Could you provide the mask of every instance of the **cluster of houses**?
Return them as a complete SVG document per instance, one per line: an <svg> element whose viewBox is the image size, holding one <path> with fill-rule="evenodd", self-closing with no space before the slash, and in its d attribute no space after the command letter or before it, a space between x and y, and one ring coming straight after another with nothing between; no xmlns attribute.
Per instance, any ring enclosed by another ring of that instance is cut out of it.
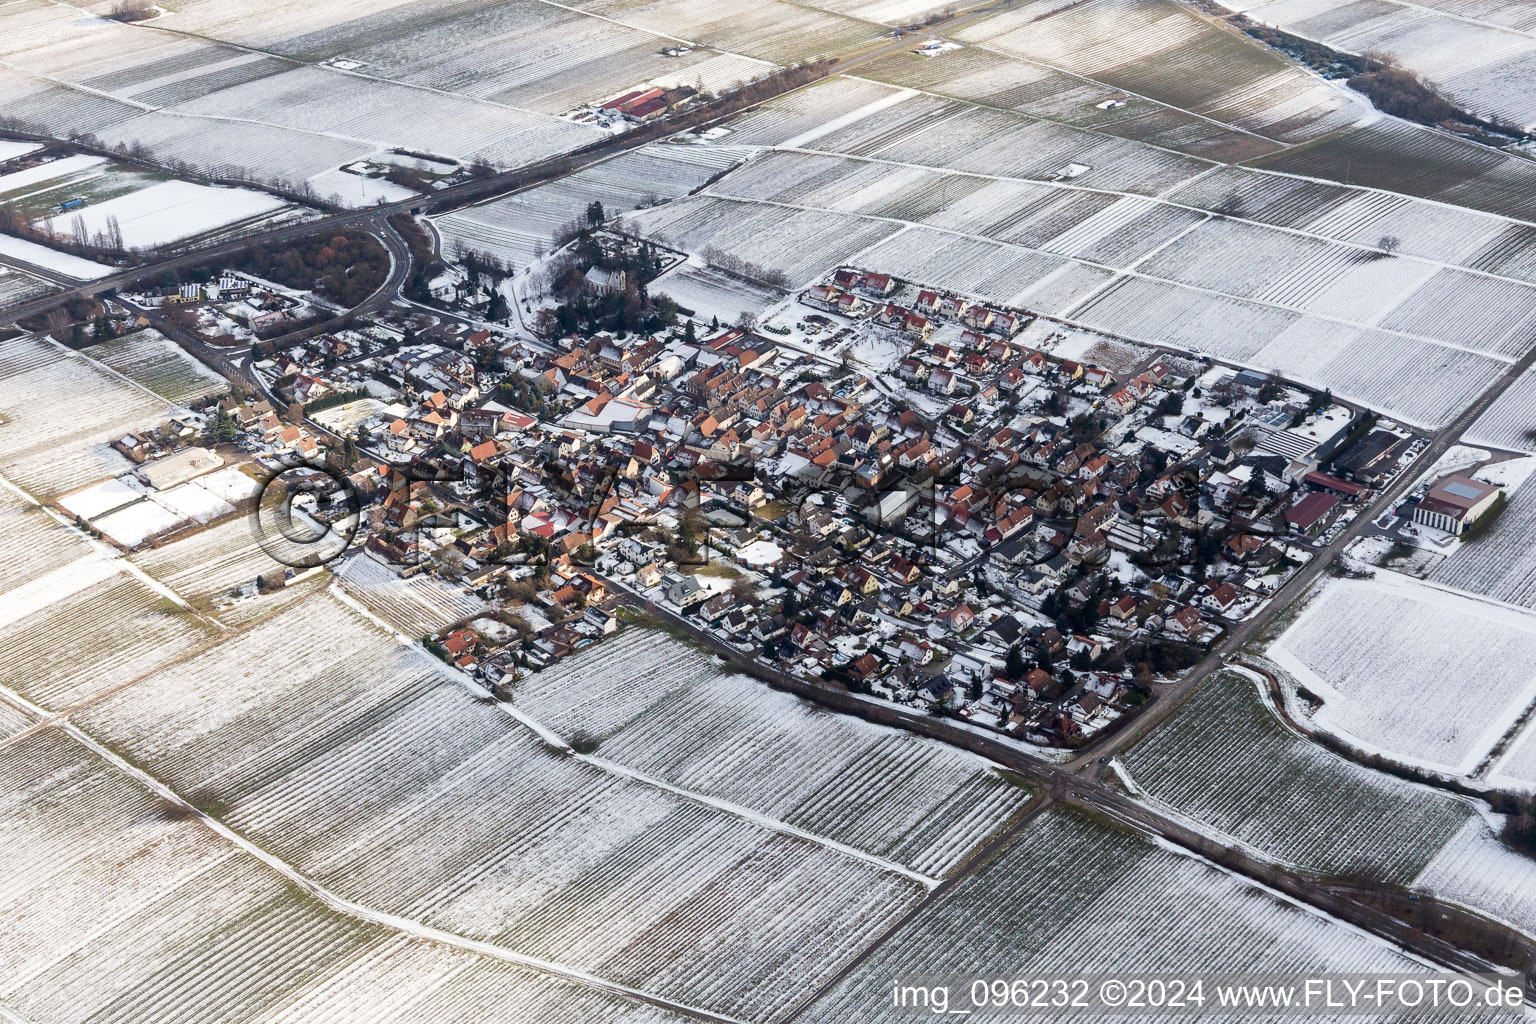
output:
<svg viewBox="0 0 1536 1024"><path fill-rule="evenodd" d="M470 331L398 347L348 366L394 388L386 409L357 432L371 484L364 516L366 550L399 573L435 572L488 595L518 593L510 610L530 625L500 647L472 629L438 639L447 658L493 682L597 640L616 623L600 605L633 592L697 622L724 643L779 665L1047 743L1074 743L1135 711L1153 677L1190 663L1228 625L1252 611L1304 561L1318 523L1358 505L1390 474L1402 437L1380 429L1361 440L1353 415L1303 392L1150 352L1125 374L1022 344L1028 313L979 304L877 273L843 268L802 297L863 329L900 334L910 348L882 381L743 329L556 338L549 344ZM294 375L331 388L326 363L292 353Z"/></svg>

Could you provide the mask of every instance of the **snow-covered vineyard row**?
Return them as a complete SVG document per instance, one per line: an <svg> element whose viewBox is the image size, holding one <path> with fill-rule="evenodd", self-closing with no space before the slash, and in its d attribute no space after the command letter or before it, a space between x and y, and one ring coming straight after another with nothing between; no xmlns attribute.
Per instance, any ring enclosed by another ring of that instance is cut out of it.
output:
<svg viewBox="0 0 1536 1024"><path fill-rule="evenodd" d="M775 256L757 237L732 230L739 223L794 225L811 209L840 225L887 225L887 238L859 253L858 262L911 280L940 285L984 299L1022 305L1141 341L1181 348L1288 375L1425 425L1443 423L1536 341L1536 287L1526 281L1479 275L1423 260L1110 193L781 151L751 161L710 186L707 194L637 218L645 231L696 251L711 245L763 262ZM799 281L810 268L802 258L785 268ZM914 219L933 228L899 229Z"/></svg>
<svg viewBox="0 0 1536 1024"><path fill-rule="evenodd" d="M684 789L730 802L934 875L945 874L965 853L1028 804L1029 794L968 753L817 708L744 676L723 674L703 654L663 635L634 630L520 683L514 699L519 708L560 734L600 740L595 756L631 767Z"/></svg>
<svg viewBox="0 0 1536 1024"><path fill-rule="evenodd" d="M0 836L0 857L30 866L26 872L8 872L0 890L0 906L9 924L0 940L0 1005L23 1020L155 1024L170 1020L246 1020L263 1024L305 1024L317 1020L348 1024L430 1020L447 1024L537 1024L560 1017L602 1024L669 1024L686 1018L624 998L600 993L512 964L415 938L332 911L257 860L152 794L59 731L49 729L0 750L0 807L9 826Z"/></svg>
<svg viewBox="0 0 1536 1024"><path fill-rule="evenodd" d="M270 545L280 539L272 535L260 539L249 516L236 516L160 547L145 548L130 556L130 560L197 608L211 612L221 622L233 628L276 609L326 582L325 573L278 591L241 597L231 602L224 599L233 591L244 586L253 589L260 575L284 571L287 564L272 558L262 540ZM287 560L297 561L298 552Z"/></svg>
<svg viewBox="0 0 1536 1024"><path fill-rule="evenodd" d="M128 460L107 446L125 433L161 423L171 407L81 357L47 341L31 336L0 342L0 468L0 474L42 499L48 499L131 469Z"/></svg>
<svg viewBox="0 0 1536 1024"><path fill-rule="evenodd" d="M384 620L411 637L418 637L437 632L446 626L463 620L483 610L485 603L475 595L433 573L423 573L407 578L400 578L370 555L359 553L329 567L338 574L344 586Z"/></svg>
<svg viewBox="0 0 1536 1024"><path fill-rule="evenodd" d="M1023 977L1059 971L1064 963L1081 973L1328 972L1415 972L1426 969L1389 945L1287 902L1203 863L1071 809L1051 808L1023 829L998 856L965 883L949 891L886 942L846 980L812 1008L805 1018L818 1024L856 1020L866 1024L912 1020L912 1010L891 1006L891 980L916 976ZM1056 1016L1010 1008L973 1013L969 1019L987 1021L1051 1021Z"/></svg>
<svg viewBox="0 0 1536 1024"><path fill-rule="evenodd" d="M510 259L519 266L532 262L540 252L552 251L559 231L584 216L589 203L599 201L610 216L686 195L743 159L747 151L736 147L657 144L622 155L551 183L437 218L434 223L448 252L457 244Z"/></svg>
<svg viewBox="0 0 1536 1024"><path fill-rule="evenodd" d="M866 859L549 749L533 732L450 680L430 657L403 646L328 596L316 595L213 649L173 666L79 713L78 725L197 802L216 807L231 827L349 900L718 1011L753 1018L782 1006L809 979L827 972L866 936L898 914L924 890L915 881ZM742 980L742 963L753 963L757 976Z"/></svg>
<svg viewBox="0 0 1536 1024"><path fill-rule="evenodd" d="M39 278L8 267L0 267L0 308L6 308L47 294L55 290L54 286Z"/></svg>
<svg viewBox="0 0 1536 1024"><path fill-rule="evenodd" d="M697 196L631 215L627 220L641 232L675 248L699 252L711 245L746 261L783 272L797 286L811 283L831 266L842 263L872 243L899 228L888 223L815 210L790 210L779 207L743 204L728 200Z"/></svg>
<svg viewBox="0 0 1536 1024"><path fill-rule="evenodd" d="M1051 17L1039 17L1037 4L1006 10L959 30L959 38L980 43L1008 55L1054 67L1189 110L1225 124L1272 138L1295 142L1315 138L1356 119L1364 102L1329 86L1278 56L1252 45L1169 0L1090 0L1055 11Z"/></svg>
<svg viewBox="0 0 1536 1024"><path fill-rule="evenodd" d="M1363 10L1326 7L1310 0L1239 0L1230 6L1261 21L1352 53L1388 53L1405 66L1434 81L1450 95L1473 110L1492 114L1517 125L1536 123L1536 22L1527 3L1478 4L1471 19L1466 5L1388 2Z"/></svg>
<svg viewBox="0 0 1536 1024"><path fill-rule="evenodd" d="M1315 177L1415 196L1530 222L1536 221L1536 170L1526 158L1508 154L1411 123L1388 118L1368 119L1329 139L1264 158L1256 164L1263 169L1306 177Z"/></svg>
<svg viewBox="0 0 1536 1024"><path fill-rule="evenodd" d="M1487 532L1473 543L1460 545L1452 555L1434 567L1429 578L1435 582L1536 611L1536 544L1531 543L1536 534L1536 483L1528 481L1508 494L1506 506Z"/></svg>
<svg viewBox="0 0 1536 1024"><path fill-rule="evenodd" d="M6 542L0 549L0 593L5 593L48 574L92 553L93 547L80 535L63 527L48 512L16 495L8 488L0 486L0 527Z"/></svg>
<svg viewBox="0 0 1536 1024"><path fill-rule="evenodd" d="M1465 435L1467 443L1514 451L1536 452L1536 369L1525 371L1468 429Z"/></svg>
<svg viewBox="0 0 1536 1024"><path fill-rule="evenodd" d="M970 46L932 54L896 53L859 69L859 76L987 106L997 107L1206 159L1236 161L1275 152L1279 144L1173 108L1147 103L1125 103L1124 91L1011 57L998 50Z"/></svg>
<svg viewBox="0 0 1536 1024"><path fill-rule="evenodd" d="M1407 885L1474 814L1469 803L1359 767L1285 728L1263 704L1252 682L1233 671L1215 675L1177 714L1122 757L1137 792L1283 861L1323 875L1371 877Z"/></svg>
<svg viewBox="0 0 1536 1024"><path fill-rule="evenodd" d="M1269 650L1269 656L1300 685L1325 701L1313 723L1370 750L1377 750L1396 760L1454 774L1470 773L1536 698L1536 617L1389 573L1380 573L1372 580L1333 580Z"/></svg>
<svg viewBox="0 0 1536 1024"><path fill-rule="evenodd" d="M190 356L176 344L151 328L88 347L83 354L99 361L172 403L186 404L197 399L224 394L230 389L226 379Z"/></svg>
<svg viewBox="0 0 1536 1024"><path fill-rule="evenodd" d="M151 671L196 646L214 639L217 631L94 553L43 578L46 588L32 583L0 597L0 603L6 610L0 630L0 684L32 702L54 711L68 708Z"/></svg>

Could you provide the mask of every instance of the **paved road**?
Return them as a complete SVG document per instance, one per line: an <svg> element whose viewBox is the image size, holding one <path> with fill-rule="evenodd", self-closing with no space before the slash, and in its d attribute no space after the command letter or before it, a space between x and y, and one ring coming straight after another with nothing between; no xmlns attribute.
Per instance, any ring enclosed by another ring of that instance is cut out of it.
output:
<svg viewBox="0 0 1536 1024"><path fill-rule="evenodd" d="M883 701L865 699L829 682L792 676L743 654L686 618L628 588L620 581L603 577L611 592L625 594L625 603L637 605L720 655L738 670L813 702L881 724L901 728L969 750L1023 777L1037 787L1048 802L1068 801L1105 815L1141 833L1156 836L1339 919L1350 922L1449 969L1469 973L1486 973L1492 967L1480 958L1351 899L1320 880L1293 872L1275 863L1259 860L1212 837L1168 818L1097 779L1074 770L1073 764L1057 765L1041 760L1011 743L947 719L912 712ZM974 871L1024 824L1015 821L1003 836L978 851L961 870L962 877ZM863 950L857 964L872 953L873 947Z"/></svg>
<svg viewBox="0 0 1536 1024"><path fill-rule="evenodd" d="M1099 759L1123 750L1167 718L1210 674L1220 668L1227 656L1237 653L1293 602L1302 597L1317 578L1352 541L1370 528L1372 521L1404 495L1421 476L1452 447L1486 409L1536 363L1536 348L1532 348L1432 437L1413 462L1403 468L1392 483L1375 497L1332 541L1316 551L1313 558L1284 584L1258 614L1234 626L1216 643L1206 657L1177 682L1159 692L1156 700L1124 727L1085 748L1073 762L1074 767L1092 762L1091 774L1096 776L1103 770Z"/></svg>

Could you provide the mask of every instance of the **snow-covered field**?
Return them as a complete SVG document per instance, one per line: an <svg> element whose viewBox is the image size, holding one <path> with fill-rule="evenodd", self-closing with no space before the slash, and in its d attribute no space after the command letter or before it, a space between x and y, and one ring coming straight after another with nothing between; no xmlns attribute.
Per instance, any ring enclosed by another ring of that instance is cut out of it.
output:
<svg viewBox="0 0 1536 1024"><path fill-rule="evenodd" d="M759 314L780 300L778 293L769 288L752 284L708 266L698 266L692 260L671 270L651 284L652 293L669 296L682 308L693 311L694 318L707 322L717 318L723 324L735 323L743 313Z"/></svg>
<svg viewBox="0 0 1536 1024"><path fill-rule="evenodd" d="M76 492L59 500L59 506L73 515L89 521L142 498L146 488L138 483L130 476L113 478Z"/></svg>
<svg viewBox="0 0 1536 1024"><path fill-rule="evenodd" d="M61 587L56 593L39 596L29 592L26 608L0 628L0 684L49 709L69 707L143 675L212 637L215 631L126 572L111 571L93 583L92 570L103 556L93 554L56 572ZM91 584L77 590L71 589L83 581Z"/></svg>
<svg viewBox="0 0 1536 1024"><path fill-rule="evenodd" d="M400 1024L427 1019L451 1024L526 1024L560 1018L602 1024L675 1024L686 1019L620 995L601 993L495 958L433 942L326 906L246 850L194 820L113 764L59 730L46 730L0 750L0 811L8 825L0 834L0 858L28 869L8 872L0 889L0 910L6 920L0 981L8 1016L33 1021L81 1021L109 1016L126 1024L156 1024L184 1012L199 1020L260 1020L273 1024Z"/></svg>
<svg viewBox="0 0 1536 1024"><path fill-rule="evenodd" d="M1507 607L1453 593L1385 571L1370 580L1333 580L1268 651L1271 659L1301 685L1325 701L1313 723L1392 759L1455 774L1471 773L1536 697L1536 618Z"/></svg>
<svg viewBox="0 0 1536 1024"><path fill-rule="evenodd" d="M444 241L445 251L451 251L454 244L511 258L519 267L534 261L541 248L546 252L554 248L554 239L560 230L583 216L590 202L601 202L609 217L685 196L746 157L747 151L738 147L677 144L654 144L601 163L554 182L439 217L433 221Z"/></svg>
<svg viewBox="0 0 1536 1024"><path fill-rule="evenodd" d="M1426 969L1390 945L1256 888L1209 865L1070 808L1052 807L1030 823L969 881L943 894L812 1008L804 1019L815 1024L882 1024L914 1020L914 1010L892 1006L891 989L894 978L1023 978L1069 970L1085 973L1299 972L1303 974L1341 972L1415 973ZM1013 1009L971 1015L972 1021L1048 1021L1061 1019L1059 1012Z"/></svg>
<svg viewBox="0 0 1536 1024"><path fill-rule="evenodd" d="M1441 898L1469 906L1487 915L1515 926L1529 935L1536 935L1536 860L1515 851L1500 842L1489 822L1479 816L1467 822L1420 874L1414 885L1428 888Z"/></svg>
<svg viewBox="0 0 1536 1024"><path fill-rule="evenodd" d="M223 377L186 353L182 348L153 329L145 329L86 348L84 354L101 362L170 402L184 405L196 399L223 394L228 390L228 383Z"/></svg>
<svg viewBox="0 0 1536 1024"><path fill-rule="evenodd" d="M45 295L55 290L55 286L40 278L13 268L0 266L0 310Z"/></svg>
<svg viewBox="0 0 1536 1024"><path fill-rule="evenodd" d="M1361 767L1288 730L1262 702L1254 682L1235 671L1217 674L1168 721L1122 756L1124 767L1138 793L1186 817L1239 840L1275 858L1313 872L1349 876L1366 876L1407 885L1474 813L1471 803Z"/></svg>
<svg viewBox="0 0 1536 1024"><path fill-rule="evenodd" d="M25 337L0 342L0 473L39 498L47 499L131 470L130 462L108 445L125 433L160 424L173 411L172 407L127 383L75 353L39 338Z"/></svg>
<svg viewBox="0 0 1536 1024"><path fill-rule="evenodd" d="M422 572L408 578L401 578L371 555L359 552L331 565L346 589L376 614L409 636L418 637L435 632L448 625L470 617L484 610L485 604L479 597L431 572Z"/></svg>
<svg viewBox="0 0 1536 1024"><path fill-rule="evenodd" d="M70 254L61 252L28 240L0 233L0 256L4 256L78 280L92 280L109 275L113 271L110 267Z"/></svg>
<svg viewBox="0 0 1536 1024"><path fill-rule="evenodd" d="M173 179L97 204L90 204L77 212L91 236L104 231L113 217L121 227L124 243L130 248L150 248L202 235L240 223L273 214L285 208L286 202L267 193L237 188L217 188ZM68 230L62 214L55 226L60 233Z"/></svg>
<svg viewBox="0 0 1536 1024"><path fill-rule="evenodd" d="M1029 794L978 758L946 746L822 710L744 676L721 673L707 656L663 634L633 629L516 684L514 704L557 734L600 742L594 753L687 789L720 798L938 876L949 870L963 855L1029 803Z"/></svg>
<svg viewBox="0 0 1536 1024"><path fill-rule="evenodd" d="M162 546L134 553L130 560L197 607L208 610L226 625L238 626L274 610L324 584L328 577L322 573L310 580L272 593L260 594L253 592L259 576L285 570L286 565L273 558L261 544L248 517L238 516ZM233 593L243 587L252 589L246 596L236 598Z"/></svg>
<svg viewBox="0 0 1536 1024"><path fill-rule="evenodd" d="M1536 530L1536 480L1528 479L1506 495L1506 506L1485 533L1473 541L1459 544L1453 554L1434 568L1430 575L1431 581L1527 608L1536 610L1536 544L1531 543Z"/></svg>
<svg viewBox="0 0 1536 1024"><path fill-rule="evenodd" d="M405 646L329 595L319 593L209 651L169 667L80 713L76 724L179 791L218 809L229 826L347 900L740 1018L759 1017L781 1008L919 898L924 886L872 859L547 747L537 734L446 676L435 658Z"/></svg>

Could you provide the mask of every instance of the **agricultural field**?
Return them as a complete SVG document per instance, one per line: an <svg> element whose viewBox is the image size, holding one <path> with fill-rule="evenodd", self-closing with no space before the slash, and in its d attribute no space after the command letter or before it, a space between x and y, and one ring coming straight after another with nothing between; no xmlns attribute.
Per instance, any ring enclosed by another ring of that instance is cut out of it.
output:
<svg viewBox="0 0 1536 1024"><path fill-rule="evenodd" d="M199 806L213 809L229 827L348 901L668 998L740 1018L766 1016L835 966L922 895L925 885L875 858L551 748L539 735L447 675L438 661L394 638L330 595L318 594L210 650L166 668L79 714L76 724Z"/></svg>
<svg viewBox="0 0 1536 1024"><path fill-rule="evenodd" d="M1302 612L1267 654L1290 678L1324 702L1312 716L1313 725L1339 735L1355 745L1396 760L1451 774L1470 774L1536 699L1536 617L1389 573L1381 573L1371 580L1333 580Z"/></svg>
<svg viewBox="0 0 1536 1024"><path fill-rule="evenodd" d="M1389 118L1363 123L1315 144L1256 159L1253 166L1285 174L1324 179L1423 198L1524 221L1536 220L1536 168L1530 160L1457 139L1432 129Z"/></svg>
<svg viewBox="0 0 1536 1024"><path fill-rule="evenodd" d="M485 610L486 605L480 598L428 571L403 579L371 555L358 552L331 566L345 590L394 627L412 638L437 632L446 626L469 618Z"/></svg>
<svg viewBox="0 0 1536 1024"><path fill-rule="evenodd" d="M260 575L283 572L286 564L273 558L264 547L248 517L241 514L168 544L135 552L129 559L152 577L165 584L194 607L235 628L274 611L326 584L329 575L320 573L310 579L273 592L234 594L242 588L252 588Z"/></svg>
<svg viewBox="0 0 1536 1024"><path fill-rule="evenodd" d="M1054 806L1030 822L981 870L928 905L808 1011L803 1019L820 1024L856 1020L873 1024L911 1020L915 1011L891 1006L892 979L924 977L1029 977L1036 972L1058 972L1064 964L1081 973L1297 972L1302 973L1356 972L1415 973L1425 968L1395 948L1246 883L1207 864L1078 811ZM1002 1013L973 1012L972 1021L1042 1021L1059 1019L1047 1013L1033 1014L1014 1008Z"/></svg>
<svg viewBox="0 0 1536 1024"><path fill-rule="evenodd" d="M132 469L128 460L108 446L126 432L144 429L162 422L174 408L80 356L46 340L28 336L0 342L0 475L45 501Z"/></svg>
<svg viewBox="0 0 1536 1024"><path fill-rule="evenodd" d="M1473 10L1460 3L1422 4L1391 0L1367 6L1338 8L1311 0L1235 0L1226 6L1292 33L1350 53L1384 53L1396 59L1401 65L1434 81L1445 94L1478 115L1528 127L1536 123L1536 21L1526 5L1517 3L1477 4Z"/></svg>
<svg viewBox="0 0 1536 1024"><path fill-rule="evenodd" d="M1216 123L1178 109L1127 94L1119 90L976 45L925 55L900 51L858 69L860 77L1008 111L1211 160L1238 161L1277 151L1282 144Z"/></svg>
<svg viewBox="0 0 1536 1024"><path fill-rule="evenodd" d="M657 205L690 194L746 158L748 151L739 147L675 144L656 144L621 155L551 183L438 217L432 221L443 241L444 251L452 252L457 245L510 258L517 265L525 265L557 247L556 237L570 224L584 217L588 204L600 201L609 216Z"/></svg>
<svg viewBox="0 0 1536 1024"><path fill-rule="evenodd" d="M137 678L216 638L217 630L121 568L121 564L94 553L22 585L0 598L0 684L32 703L51 710L69 708Z"/></svg>
<svg viewBox="0 0 1536 1024"><path fill-rule="evenodd" d="M83 354L100 362L171 403L185 405L197 399L222 395L228 391L228 384L224 377L187 354L182 348L152 329L145 329L88 347Z"/></svg>
<svg viewBox="0 0 1536 1024"><path fill-rule="evenodd" d="M1364 100L1330 86L1239 33L1218 26L1171 0L1091 0L1070 6L1029 4L1006 8L960 30L958 37L1004 55L1050 67L1274 141L1297 142L1316 138L1356 120L1370 105ZM1041 17L1041 7L1054 7L1049 17Z"/></svg>
<svg viewBox="0 0 1536 1024"><path fill-rule="evenodd" d="M1029 792L971 754L818 708L747 677L722 672L708 656L662 634L633 629L516 685L514 704L566 739L580 738L598 758L614 761L685 789L740 806L936 876L945 874L971 849L1029 803Z"/></svg>
<svg viewBox="0 0 1536 1024"><path fill-rule="evenodd" d="M0 309L7 308L38 298L58 290L54 285L40 278L9 267L0 267Z"/></svg>
<svg viewBox="0 0 1536 1024"><path fill-rule="evenodd" d="M1288 729L1261 700L1253 681L1233 670L1216 674L1165 723L1121 757L1136 796L1237 839L1271 857L1315 873L1345 877L1362 876L1408 885L1476 813L1471 803L1355 765Z"/></svg>
<svg viewBox="0 0 1536 1024"><path fill-rule="evenodd" d="M108 1018L128 1024L158 1024L183 1012L198 1020L259 1020L272 1024L299 1024L320 1019L346 1024L431 1020L454 1024L527 1024L559 1018L606 1024L671 1024L686 1018L626 997L596 991L503 960L423 939L327 905L279 872L140 784L123 769L62 730L50 728L0 749L0 806L9 827L0 835L0 857L28 865L26 872L10 872L0 890L0 910L8 921L0 964L0 1006L8 1017L73 1024Z"/></svg>
<svg viewBox="0 0 1536 1024"><path fill-rule="evenodd" d="M1468 429L1465 436L1468 443L1504 450L1536 453L1536 368L1525 372L1501 394Z"/></svg>
<svg viewBox="0 0 1536 1024"><path fill-rule="evenodd" d="M743 313L757 315L780 300L779 293L768 287L751 283L706 265L697 265L691 261L671 270L650 284L653 294L669 296L681 309L690 310L699 319L718 318L721 323L735 323Z"/></svg>
<svg viewBox="0 0 1536 1024"><path fill-rule="evenodd" d="M858 253L899 228L888 223L823 211L793 209L696 195L632 215L628 220L641 232L674 248L697 253L713 246L744 261L784 273L797 288L811 283L831 268L851 260Z"/></svg>
<svg viewBox="0 0 1536 1024"><path fill-rule="evenodd" d="M0 256L78 280L92 280L112 274L112 269L108 266L67 253L52 249L29 240L9 235L0 235ZM18 275L19 271L8 269L7 277Z"/></svg>
<svg viewBox="0 0 1536 1024"><path fill-rule="evenodd" d="M1432 891L1440 898L1467 906L1530 934L1536 934L1536 861L1529 856L1512 850L1499 841L1488 823L1479 817L1468 822L1424 869L1414 884Z"/></svg>
<svg viewBox="0 0 1536 1024"><path fill-rule="evenodd" d="M1536 526L1536 484L1529 480L1507 493L1506 506L1483 535L1473 541L1461 543L1450 556L1434 567L1429 578L1436 583L1536 611L1536 548L1530 543Z"/></svg>

